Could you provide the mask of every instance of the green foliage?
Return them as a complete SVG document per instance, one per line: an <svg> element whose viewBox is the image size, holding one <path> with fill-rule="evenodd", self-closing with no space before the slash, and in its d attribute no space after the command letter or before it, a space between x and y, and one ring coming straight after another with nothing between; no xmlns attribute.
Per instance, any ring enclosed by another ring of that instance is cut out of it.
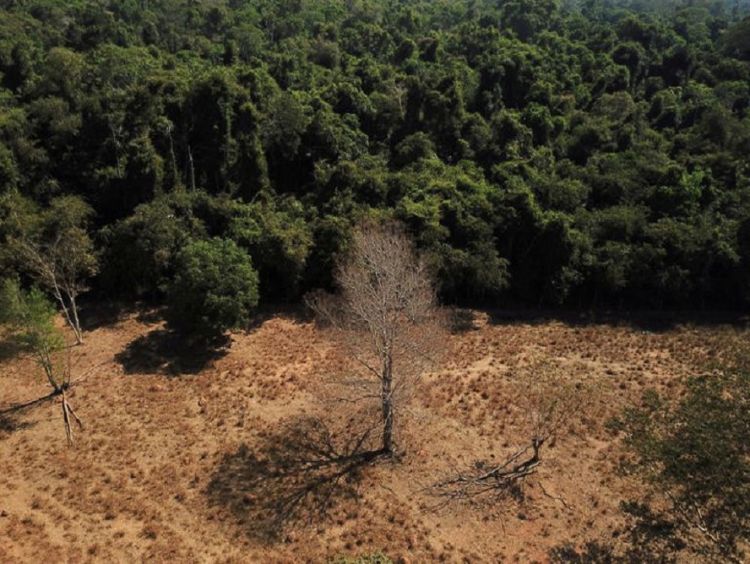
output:
<svg viewBox="0 0 750 564"><path fill-rule="evenodd" d="M228 231L229 236L253 257L253 263L258 270L260 283L260 294L265 300L297 298L300 289L300 285L312 244L312 234L304 216L304 211L299 203L293 200L286 200L277 205L273 203L258 203L241 207L231 221Z"/></svg>
<svg viewBox="0 0 750 564"><path fill-rule="evenodd" d="M495 299L508 284L508 263L499 255L495 233L496 224L502 218L496 213L494 192L476 168L466 163L456 167L447 167L438 160L432 160L409 167L393 180L394 189L403 195L396 208L396 216L417 234L417 241L430 257L436 271L443 296L452 299Z"/></svg>
<svg viewBox="0 0 750 564"><path fill-rule="evenodd" d="M9 272L17 266L17 255L10 242L23 236L31 226L36 224L38 220L37 209L33 202L27 198L22 197L15 189L0 195L0 269Z"/></svg>
<svg viewBox="0 0 750 564"><path fill-rule="evenodd" d="M178 250L184 246L190 238L205 233L205 227L194 217L190 206L185 205L184 198L167 199L163 198L138 207L131 216L103 229L101 235L105 247L104 256L103 286L111 293L135 297L157 297L165 294L168 281L174 273L174 258Z"/></svg>
<svg viewBox="0 0 750 564"><path fill-rule="evenodd" d="M645 395L641 407L628 410L615 426L625 432L626 442L637 456L634 468L650 477L658 490L668 492L675 518L685 526L685 533L698 529L700 542L695 548L702 551L706 546L721 555L738 557L741 543L749 541L750 521L750 428L747 415L750 409L750 373L743 371L727 371L691 379L688 383L686 395L673 407L653 391Z"/></svg>
<svg viewBox="0 0 750 564"><path fill-rule="evenodd" d="M7 233L7 242L14 255L16 268L29 274L55 298L61 307L67 321L74 332L78 345L83 342L78 312L77 299L81 292L87 289L86 281L98 272L99 264L94 244L87 231L89 220L94 212L81 197L72 195L53 197L48 207L35 213L32 205L25 205L17 199L9 201L9 211L24 213L23 219L14 221L17 233Z"/></svg>
<svg viewBox="0 0 750 564"><path fill-rule="evenodd" d="M5 279L0 288L0 323L6 324L10 330L10 337L25 351L32 354L43 371L54 391L58 391L67 384L65 374L55 362L53 355L64 348L64 344L61 332L55 325L56 308L39 289L23 290L16 279Z"/></svg>
<svg viewBox="0 0 750 564"><path fill-rule="evenodd" d="M241 328L249 322L251 313L258 303L258 277L249 256L231 240L214 239L188 242L175 256L174 277L169 284L167 300L168 304L167 319L174 327L189 334L210 336L222 333L227 330Z"/></svg>
<svg viewBox="0 0 750 564"><path fill-rule="evenodd" d="M74 225L97 228L102 260L97 290L114 294L160 298L173 272L175 252L189 239L231 238L251 254L258 269L263 300L293 299L314 285L329 283L335 253L345 246L348 227L364 215L399 216L433 261L444 300L633 306L746 306L750 295L741 227L750 221L750 105L747 2L531 1L458 0L454 2L368 0L361 2L235 1L63 2L5 2L0 10L0 239L35 231L39 213L75 196L93 207ZM0 263L13 263L7 245L1 245Z"/></svg>
<svg viewBox="0 0 750 564"><path fill-rule="evenodd" d="M724 40L724 48L726 53L737 58L745 60L750 60L750 17L733 25L726 33Z"/></svg>
<svg viewBox="0 0 750 564"><path fill-rule="evenodd" d="M53 305L37 287L25 292L15 280L10 279L3 282L2 291L2 317L0 321L9 325L16 333L19 340L27 349L34 350L48 342L53 350L60 347L61 343L59 335L54 326L54 319L56 311Z"/></svg>
<svg viewBox="0 0 750 564"><path fill-rule="evenodd" d="M46 261L55 269L60 284L76 285L96 274L99 268L97 253L87 229L94 210L79 196L68 195L54 198L46 209L42 210L38 226L39 232L36 237ZM30 233L31 239L35 238L35 233ZM39 282L47 284L43 279Z"/></svg>

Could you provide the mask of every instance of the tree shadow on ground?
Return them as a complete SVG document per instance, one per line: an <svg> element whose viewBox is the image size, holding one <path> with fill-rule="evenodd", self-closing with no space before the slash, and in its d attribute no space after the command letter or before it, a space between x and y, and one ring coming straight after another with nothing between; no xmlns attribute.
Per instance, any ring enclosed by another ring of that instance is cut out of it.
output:
<svg viewBox="0 0 750 564"><path fill-rule="evenodd" d="M36 425L37 422L21 421L20 418L23 414L35 408L50 402L59 397L62 392L50 392L49 394L26 402L13 404L0 409L0 439L10 434ZM67 390L70 386L66 384L64 387Z"/></svg>
<svg viewBox="0 0 750 564"><path fill-rule="evenodd" d="M358 499L358 485L362 477L362 470L382 455L381 451L366 449L369 431L339 441L324 423L315 417L295 418L279 430L265 435L256 449L243 445L235 452L224 456L205 491L211 503L229 509L242 525L249 537L262 542L274 542L290 525L308 522L323 523L331 510L341 501Z"/></svg>
<svg viewBox="0 0 750 564"><path fill-rule="evenodd" d="M448 322L449 328L452 334L461 334L476 331L479 329L474 311L470 309L454 307L448 310Z"/></svg>
<svg viewBox="0 0 750 564"><path fill-rule="evenodd" d="M656 333L670 331L681 325L688 325L709 327L727 325L739 328L750 328L750 316L745 313L732 311L626 311L570 310L540 310L518 309L504 310L486 310L491 324L512 324L516 323L535 324L543 324L552 321L558 321L572 327L582 327L598 325L625 326L638 330Z"/></svg>
<svg viewBox="0 0 750 564"><path fill-rule="evenodd" d="M570 543L564 543L550 550L549 555L550 561L556 564L570 563L574 564L617 563L627 564L641 562L674 563L684 559L683 552L687 547L674 520L667 514L656 512L646 504L632 501L621 503L621 509L627 518L623 527L614 531L610 538L603 538L589 541L579 548Z"/></svg>
<svg viewBox="0 0 750 564"><path fill-rule="evenodd" d="M17 342L12 339L4 339L0 336L0 362L11 359L15 357L22 351L22 347Z"/></svg>
<svg viewBox="0 0 750 564"><path fill-rule="evenodd" d="M163 320L163 307L147 301L140 301L128 302L111 300L104 298L98 299L94 296L87 296L79 306L79 316L82 328L86 331L92 331L104 327L111 327L126 318L132 316L140 323L151 324L158 323Z"/></svg>
<svg viewBox="0 0 750 564"><path fill-rule="evenodd" d="M32 427L35 423L20 420L17 414L0 413L0 440L15 432Z"/></svg>
<svg viewBox="0 0 750 564"><path fill-rule="evenodd" d="M86 331L92 331L102 327L108 327L114 325L125 316L137 310L139 306L132 304L126 304L119 302L107 300L97 300L87 296L79 306L79 316L82 329Z"/></svg>
<svg viewBox="0 0 750 564"><path fill-rule="evenodd" d="M34 422L22 421L21 417L24 413L33 408L53 400L58 394L52 393L45 396L23 403L19 403L0 409L0 439L4 438L17 431L29 428L36 424Z"/></svg>
<svg viewBox="0 0 750 564"><path fill-rule="evenodd" d="M128 344L125 349L115 356L116 361L120 363L127 374L144 373L159 373L173 376L198 373L212 362L226 355L231 339L225 335L209 338L189 338L175 331L167 329L155 329L147 334L139 337Z"/></svg>
<svg viewBox="0 0 750 564"><path fill-rule="evenodd" d="M0 409L0 416L14 416L22 413L40 405L50 402L61 395L62 391L53 391L46 395L23 403L16 403ZM64 390L69 390L70 385L66 383L62 386Z"/></svg>

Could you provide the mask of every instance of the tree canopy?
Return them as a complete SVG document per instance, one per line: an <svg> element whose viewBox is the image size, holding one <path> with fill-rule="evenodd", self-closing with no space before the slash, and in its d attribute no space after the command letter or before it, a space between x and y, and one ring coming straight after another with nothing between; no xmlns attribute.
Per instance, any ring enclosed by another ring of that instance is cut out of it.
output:
<svg viewBox="0 0 750 564"><path fill-rule="evenodd" d="M101 260L93 289L112 295L164 297L178 251L190 240L230 239L253 257L263 301L294 300L310 288L329 285L335 257L347 248L350 226L368 215L402 220L434 268L443 300L647 307L744 306L750 297L750 252L745 235L750 224L750 71L748 1L460 0L453 2L377 0L224 0L76 1L31 0L2 2L0 22L0 236L6 243L58 202L85 202L89 210L81 236L91 237ZM0 251L0 262L9 267L9 253Z"/></svg>
<svg viewBox="0 0 750 564"><path fill-rule="evenodd" d="M230 240L210 239L211 240L189 242L175 257L175 275L168 288L168 321L178 329L197 336L213 336L229 329L238 329L248 322L251 312L258 302L258 279L249 256Z"/></svg>

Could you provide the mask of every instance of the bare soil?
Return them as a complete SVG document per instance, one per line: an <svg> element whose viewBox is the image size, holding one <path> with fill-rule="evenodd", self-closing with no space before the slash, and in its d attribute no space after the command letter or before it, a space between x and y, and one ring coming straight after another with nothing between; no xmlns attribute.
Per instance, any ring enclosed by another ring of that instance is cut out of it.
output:
<svg viewBox="0 0 750 564"><path fill-rule="evenodd" d="M332 438L318 432L317 439L341 446L346 443L348 405L325 402L324 385L347 366L332 343L311 323L291 315L269 316L206 353L166 331L156 313L130 313L86 333L86 344L73 350L73 375L83 377L69 397L85 425L72 448L66 447L59 398L0 416L0 562L122 562L143 561L216 562L322 562L334 556L381 552L406 562L545 562L552 547L615 537L624 520L619 503L649 495L645 485L616 471L624 455L620 440L605 423L651 387L679 398L683 378L697 373L748 336L746 330L724 324L681 324L652 331L635 324L495 320L483 313L445 344L450 353L440 370L427 376L402 424L400 459L365 465L332 482L319 499L302 499L299 519L263 521L290 484L280 480L278 468L300 462L287 450L311 416L319 417L334 429ZM519 494L477 506L462 504L439 505L427 486L480 460L499 461L530 441L524 393L539 366L553 367L556 379L581 385L587 398L560 436L544 450L538 473L525 481ZM19 358L0 346L0 411L49 393L32 360ZM292 478L293 486L305 486L303 475Z"/></svg>

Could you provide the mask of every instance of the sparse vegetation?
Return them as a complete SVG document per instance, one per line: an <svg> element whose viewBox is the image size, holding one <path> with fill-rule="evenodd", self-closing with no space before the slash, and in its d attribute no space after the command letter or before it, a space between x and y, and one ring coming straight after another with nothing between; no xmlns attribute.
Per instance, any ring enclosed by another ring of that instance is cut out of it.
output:
<svg viewBox="0 0 750 564"><path fill-rule="evenodd" d="M548 445L564 438L582 417L582 410L590 409L594 394L590 384L570 381L550 359L537 359L514 375L517 391L514 402L526 421L524 425L528 442L506 457L498 461L476 460L471 467L442 479L431 486L428 492L439 499L438 508L455 502L474 504L503 503L505 498L517 495L526 479L536 473L543 460L542 452Z"/></svg>
<svg viewBox="0 0 750 564"><path fill-rule="evenodd" d="M345 557L345 556L334 558L329 561L329 564L393 564L393 561L382 553L381 552L355 557Z"/></svg>
<svg viewBox="0 0 750 564"><path fill-rule="evenodd" d="M43 372L52 390L49 397L60 395L65 430L68 444L73 444L73 432L72 427L74 422L82 428L82 423L70 404L66 396L66 390L71 386L71 373L70 356L66 357L64 362L59 361L59 354L66 348L61 333L54 325L55 309L42 292L35 288L28 291L22 290L16 280L5 280L0 291L0 322L7 324L10 328L10 336L18 342L21 349L31 354Z"/></svg>
<svg viewBox="0 0 750 564"><path fill-rule="evenodd" d="M84 550L96 543L98 557L115 559L138 545L145 554L183 561L218 550L229 556L261 562L278 557L322 562L337 554L358 555L384 550L393 561L509 560L519 553L544 561L550 548L569 542L577 553L591 540L617 555L637 554L642 562L654 554L686 555L676 540L653 538L677 529L668 504L640 475L622 475L616 470L627 451L620 437L607 430L605 423L629 405L637 404L646 388L655 388L669 400L677 400L683 376L748 340L747 330L721 325L670 326L645 333L638 318L627 324L572 320L500 320L475 311L472 330L449 335L450 356L428 374L412 400L400 443L400 457L351 469L341 457L356 450L362 424L350 403L327 401L332 378L345 373L350 361L319 326L298 316L275 315L264 318L251 332L232 335L233 346L198 369L177 368L164 373L155 361L124 369L116 356L141 337L162 330L161 320L146 308L90 331L84 348L76 348L76 374L91 373L84 385L74 386L79 415L91 422L70 454L54 443L60 421L42 409L4 414L0 435L0 475L7 488L0 511L0 532L7 541L1 548L14 556L48 551ZM548 374L573 394L582 383L585 402L540 451L541 464L518 487L484 499L482 504L449 504L437 515L430 510L436 501L424 488L456 472L468 472L476 459L492 469L531 440L533 433L534 378ZM39 395L39 380L31 377L31 364L22 357L0 360L0 410ZM81 534L66 549L57 544L53 525L41 520L59 508L79 515L68 531ZM324 427L294 425L300 419L328 422ZM380 447L380 412L377 421L372 446ZM278 522L296 499L296 516ZM38 510L28 507L33 496L39 499ZM89 522L100 527L83 534ZM50 479L55 487L39 488Z"/></svg>
<svg viewBox="0 0 750 564"><path fill-rule="evenodd" d="M54 325L55 309L42 292L35 288L26 291L20 288L18 281L10 279L3 282L0 302L1 322L6 324L10 329L10 337L18 342L22 350L32 354L45 376L54 393L61 393L69 384L67 371L63 369L55 356L66 347L61 333Z"/></svg>
<svg viewBox="0 0 750 564"><path fill-rule="evenodd" d="M46 288L58 303L68 324L72 330L77 344L83 344L83 334L79 317L78 296L87 289L87 279L97 273L98 263L93 242L85 229L93 210L78 196L65 196L53 199L49 207L35 217L28 218L27 231L20 237L10 239L9 246L16 252L19 269L30 273L38 283Z"/></svg>

